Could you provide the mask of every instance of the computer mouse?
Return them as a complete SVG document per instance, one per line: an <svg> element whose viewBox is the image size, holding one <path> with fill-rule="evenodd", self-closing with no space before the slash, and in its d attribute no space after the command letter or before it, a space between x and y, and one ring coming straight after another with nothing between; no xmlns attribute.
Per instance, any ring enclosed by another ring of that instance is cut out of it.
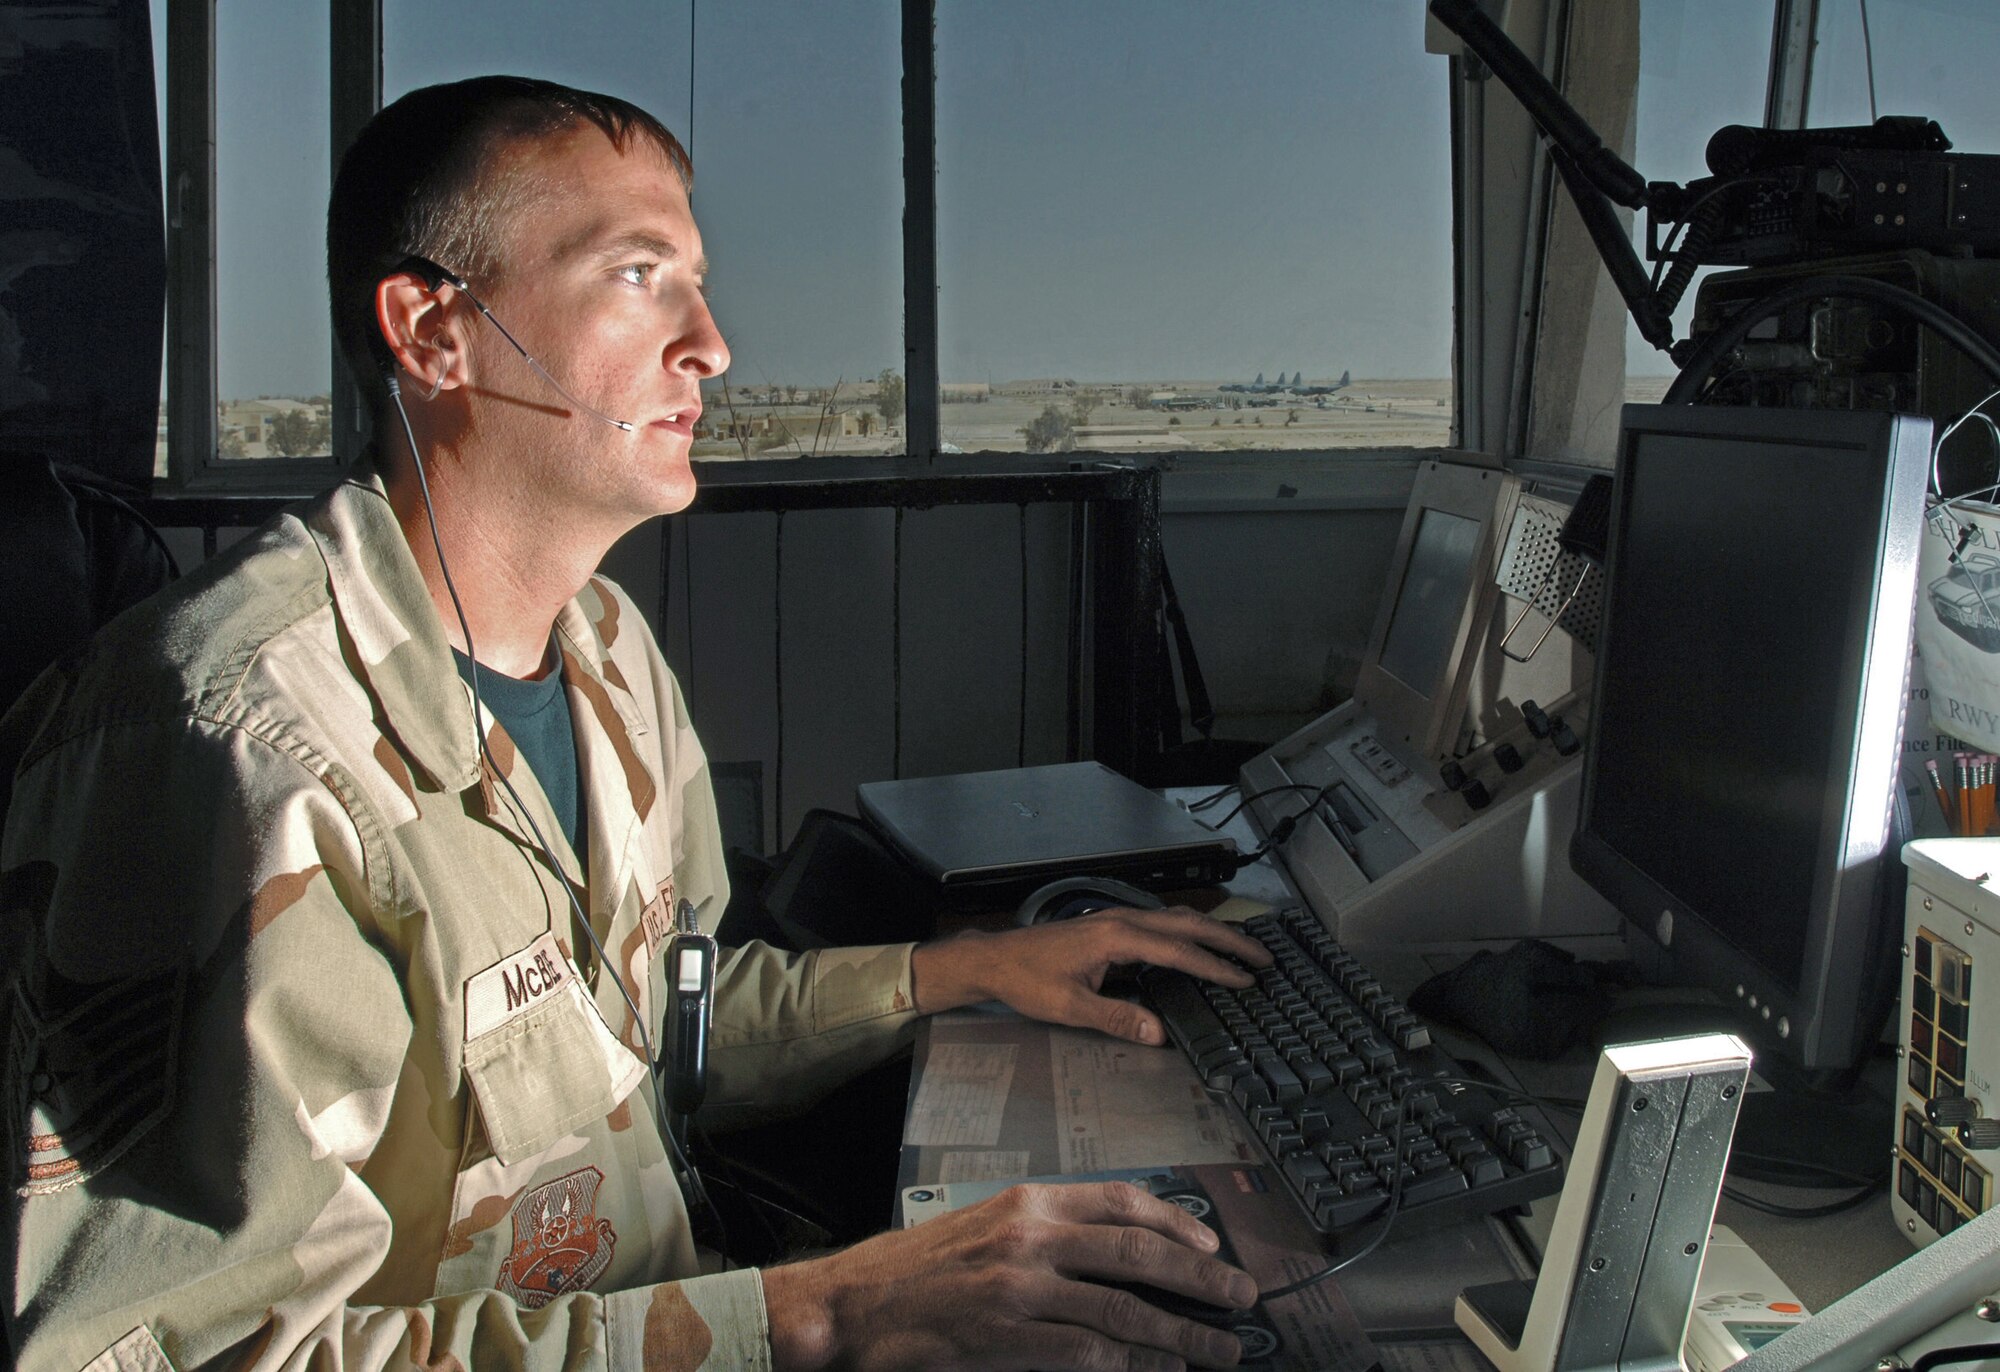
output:
<svg viewBox="0 0 2000 1372"><path fill-rule="evenodd" d="M1016 923L1025 926L1071 918L1108 908L1162 909L1165 904L1154 894L1111 878L1098 876L1072 876L1053 881L1037 889L1024 899L1016 913Z"/></svg>

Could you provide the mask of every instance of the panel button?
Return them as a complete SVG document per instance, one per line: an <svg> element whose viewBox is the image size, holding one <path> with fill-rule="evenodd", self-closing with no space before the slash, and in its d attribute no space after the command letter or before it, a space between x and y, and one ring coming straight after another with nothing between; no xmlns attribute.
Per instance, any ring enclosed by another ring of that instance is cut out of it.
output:
<svg viewBox="0 0 2000 1372"><path fill-rule="evenodd" d="M1946 1001L1938 1007L1938 1023L1943 1030L1961 1040L1968 1039L1969 1008L1963 1003Z"/></svg>
<svg viewBox="0 0 2000 1372"><path fill-rule="evenodd" d="M1962 1081L1965 1075L1965 1045L1945 1035L1940 1035L1937 1041L1935 1058L1938 1070Z"/></svg>
<svg viewBox="0 0 2000 1372"><path fill-rule="evenodd" d="M1985 1172L1974 1163L1967 1161L1963 1164L1963 1174L1958 1194L1975 1213L1983 1212L1987 1205Z"/></svg>

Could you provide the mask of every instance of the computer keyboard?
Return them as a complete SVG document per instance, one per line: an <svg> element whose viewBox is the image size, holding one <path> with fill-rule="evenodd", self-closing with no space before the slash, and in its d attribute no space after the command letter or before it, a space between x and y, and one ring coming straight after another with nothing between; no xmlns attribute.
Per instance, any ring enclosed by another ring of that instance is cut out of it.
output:
<svg viewBox="0 0 2000 1372"><path fill-rule="evenodd" d="M1429 1030L1304 910L1289 909L1255 917L1240 927L1271 950L1275 960L1250 989L1236 991L1165 969L1147 968L1139 978L1146 997L1211 1089L1227 1095L1314 1226L1328 1234L1384 1214L1399 1164L1403 1175L1396 1224L1423 1227L1475 1217L1560 1191L1563 1169L1548 1141L1510 1105L1508 1094L1461 1083L1467 1069L1432 1043Z"/></svg>

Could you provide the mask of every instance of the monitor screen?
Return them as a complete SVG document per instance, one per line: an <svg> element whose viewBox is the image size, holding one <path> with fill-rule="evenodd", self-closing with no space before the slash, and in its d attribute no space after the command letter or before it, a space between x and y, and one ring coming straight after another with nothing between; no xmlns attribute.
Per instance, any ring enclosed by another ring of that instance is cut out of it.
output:
<svg viewBox="0 0 2000 1372"><path fill-rule="evenodd" d="M1499 469L1455 462L1427 461L1418 466L1371 639L1357 671L1354 698L1373 722L1375 740L1413 771L1434 777L1440 760L1452 756L1466 721L1469 689L1498 591L1494 579L1506 533L1518 502L1519 479Z"/></svg>
<svg viewBox="0 0 2000 1372"><path fill-rule="evenodd" d="M1904 700L1929 423L1882 414L1635 406L1625 409L1608 552L1605 619L1599 645L1575 866L1666 952L1672 977L1735 997L1762 1037L1811 1066L1843 1065L1874 1029L1877 945L1896 893L1879 890Z"/></svg>
<svg viewBox="0 0 2000 1372"><path fill-rule="evenodd" d="M1380 659L1381 668L1406 684L1433 694L1450 661L1467 596L1472 584L1482 528L1477 520L1435 508L1421 511L1406 570L1396 598Z"/></svg>

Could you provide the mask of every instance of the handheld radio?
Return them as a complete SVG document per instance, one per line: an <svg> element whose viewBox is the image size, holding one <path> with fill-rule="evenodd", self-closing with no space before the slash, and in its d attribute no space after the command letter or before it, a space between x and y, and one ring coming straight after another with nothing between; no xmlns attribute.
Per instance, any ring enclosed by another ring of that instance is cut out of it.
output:
<svg viewBox="0 0 2000 1372"><path fill-rule="evenodd" d="M686 1119L699 1109L706 1092L708 1035L712 1014L712 995L718 947L715 939L699 931L692 902L684 898L675 906L674 931L667 944L666 973L669 998L665 1024L668 1108L677 1134L683 1131Z"/></svg>

